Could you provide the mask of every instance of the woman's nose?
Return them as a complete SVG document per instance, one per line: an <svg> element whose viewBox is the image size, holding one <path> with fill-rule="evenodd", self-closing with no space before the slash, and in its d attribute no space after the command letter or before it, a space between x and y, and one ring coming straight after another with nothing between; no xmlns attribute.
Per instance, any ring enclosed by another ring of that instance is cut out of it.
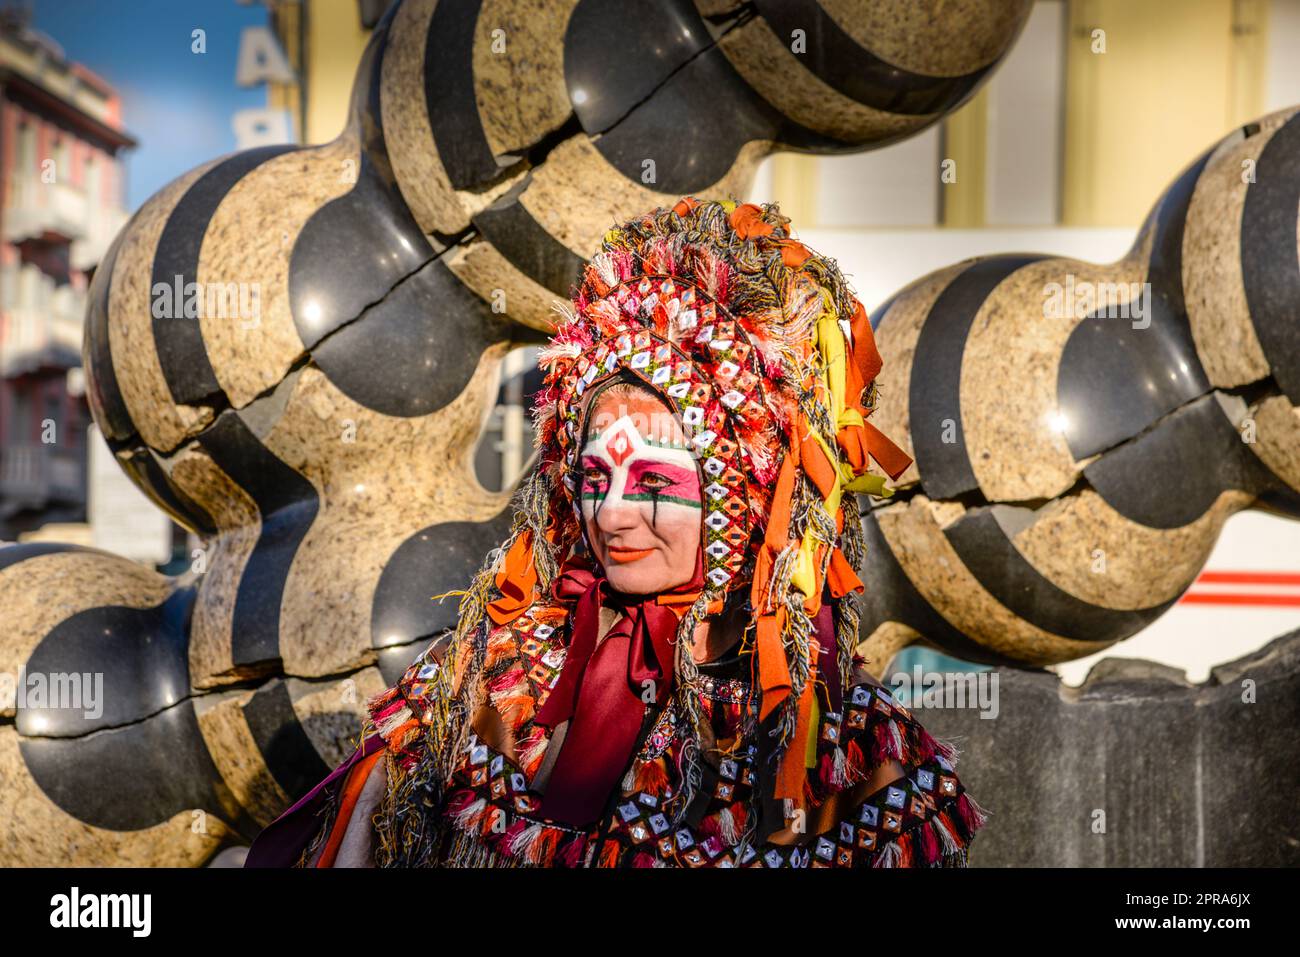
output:
<svg viewBox="0 0 1300 957"><path fill-rule="evenodd" d="M597 529L605 534L613 534L634 529L642 523L643 519L639 505L634 502L628 502L616 493L611 493L595 514Z"/></svg>

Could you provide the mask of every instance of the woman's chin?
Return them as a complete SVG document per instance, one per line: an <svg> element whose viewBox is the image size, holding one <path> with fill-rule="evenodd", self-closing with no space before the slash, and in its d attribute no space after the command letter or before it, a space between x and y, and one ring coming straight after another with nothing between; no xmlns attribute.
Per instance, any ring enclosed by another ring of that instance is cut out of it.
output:
<svg viewBox="0 0 1300 957"><path fill-rule="evenodd" d="M612 588L626 594L656 594L670 588L675 584L673 576L662 568L635 568L637 561L622 565L612 560L606 569L606 576Z"/></svg>
<svg viewBox="0 0 1300 957"><path fill-rule="evenodd" d="M616 568L607 570L607 578L612 588L625 594L649 594L655 590L655 577Z"/></svg>

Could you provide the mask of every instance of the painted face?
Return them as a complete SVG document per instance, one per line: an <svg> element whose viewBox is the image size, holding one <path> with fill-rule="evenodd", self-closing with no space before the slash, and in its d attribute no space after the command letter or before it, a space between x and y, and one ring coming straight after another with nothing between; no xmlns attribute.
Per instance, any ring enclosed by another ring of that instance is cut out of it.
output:
<svg viewBox="0 0 1300 957"><path fill-rule="evenodd" d="M689 582L695 573L702 528L702 494L696 457L684 447L684 436L675 418L659 400L645 393L624 394L596 398L588 431L588 441L579 455L581 508L589 542L612 587L627 594L654 594Z"/></svg>

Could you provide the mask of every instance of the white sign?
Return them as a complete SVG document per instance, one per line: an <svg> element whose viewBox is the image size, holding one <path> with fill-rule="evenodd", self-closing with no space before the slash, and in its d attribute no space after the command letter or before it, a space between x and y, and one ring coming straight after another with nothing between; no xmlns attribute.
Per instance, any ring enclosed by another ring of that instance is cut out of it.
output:
<svg viewBox="0 0 1300 957"><path fill-rule="evenodd" d="M289 85L297 82L297 77L279 41L269 26L250 26L241 30L236 72L237 86L248 88L268 83ZM292 120L288 111L269 108L242 109L233 116L232 123L238 151L293 142ZM247 5L247 0L238 0L243 5Z"/></svg>
<svg viewBox="0 0 1300 957"><path fill-rule="evenodd" d="M268 26L249 26L241 31L236 74L236 81L239 86L247 88L267 82L286 84L294 83L296 77L280 44Z"/></svg>
<svg viewBox="0 0 1300 957"><path fill-rule="evenodd" d="M95 547L150 565L167 563L172 557L171 520L128 477L105 442L98 426L88 425L87 436L89 464L87 512Z"/></svg>

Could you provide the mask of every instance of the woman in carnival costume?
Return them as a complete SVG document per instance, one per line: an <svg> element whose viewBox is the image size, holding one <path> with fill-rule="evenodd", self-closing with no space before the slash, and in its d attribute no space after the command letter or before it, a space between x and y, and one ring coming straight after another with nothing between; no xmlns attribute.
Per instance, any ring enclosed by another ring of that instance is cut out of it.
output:
<svg viewBox="0 0 1300 957"><path fill-rule="evenodd" d="M546 379L533 408L540 463L516 493L513 529L463 594L457 630L430 645L396 685L370 701L364 738L353 756L265 830L250 849L247 866L960 867L985 814L957 779L953 745L937 740L869 674L857 650L863 540L856 492L884 496L911 459L869 423L881 364L867 316L836 267L795 240L776 207L685 199L610 230L539 360Z"/></svg>

